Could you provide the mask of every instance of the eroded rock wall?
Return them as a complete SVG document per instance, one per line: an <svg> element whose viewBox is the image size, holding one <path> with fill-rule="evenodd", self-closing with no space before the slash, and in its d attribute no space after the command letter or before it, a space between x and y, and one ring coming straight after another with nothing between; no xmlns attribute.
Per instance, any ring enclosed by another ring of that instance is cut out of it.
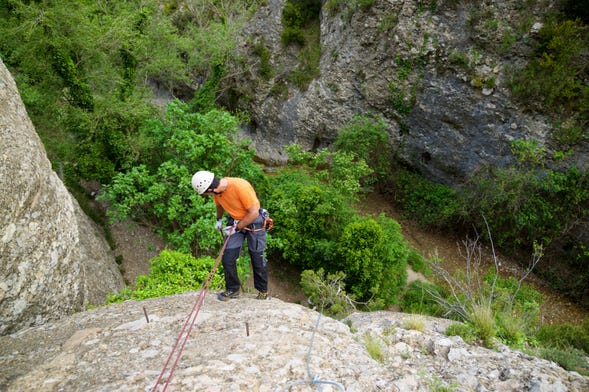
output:
<svg viewBox="0 0 589 392"><path fill-rule="evenodd" d="M0 61L0 334L5 334L27 326L41 323L84 309L86 305L103 303L108 292L116 292L124 287L124 282L116 264L113 254L101 231L83 212L74 198L70 195L58 175L53 171L42 144L29 118L14 81L4 64Z"/></svg>
<svg viewBox="0 0 589 392"><path fill-rule="evenodd" d="M396 156L432 180L454 186L459 184L472 173L487 166L507 166L515 161L509 144L514 140L534 140L546 149L548 158L558 148L551 139L553 125L547 116L519 107L513 100L506 84L512 70L522 66L527 62L544 15L554 9L554 0L545 0L523 3L517 0L476 2L397 0L376 0L364 9L353 2L335 7L336 2L325 2L320 17L321 72L304 91L287 81L300 64L301 51L294 44L286 47L281 43L281 14L286 0L268 0L244 31L243 40L239 48L247 64L238 64L228 82L237 88L230 103L251 114L252 125L243 131L244 136L251 138L258 155L269 162L284 163L287 158L284 147L297 142L307 149L327 147L337 138L337 130L355 115L371 113L384 118ZM575 145L576 153L567 161L547 162L548 165L573 165L586 170L588 166L589 142ZM271 77L263 77L260 72L262 46L268 49Z"/></svg>

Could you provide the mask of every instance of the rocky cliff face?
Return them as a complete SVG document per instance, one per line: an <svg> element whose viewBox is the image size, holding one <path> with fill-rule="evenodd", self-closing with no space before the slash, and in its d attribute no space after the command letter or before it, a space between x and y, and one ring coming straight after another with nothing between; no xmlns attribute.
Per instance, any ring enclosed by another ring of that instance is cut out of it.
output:
<svg viewBox="0 0 589 392"><path fill-rule="evenodd" d="M494 350L467 345L458 337L449 337L444 334L449 320L430 318L420 319L424 327L422 331L409 328L411 315L390 312L356 313L343 322L326 317L308 308L274 299L261 302L248 295L239 299L226 302L206 298L176 365L168 390L179 391L346 391L354 392L381 391L429 391L450 390L458 392L473 391L522 391L581 392L589 389L589 378L564 370L553 363L501 346ZM173 355L167 368L166 361L197 298L197 292L140 301L130 301L75 314L61 320L0 337L0 390L8 392L33 391L135 391L162 390L177 356ZM374 345L373 358L367 350L368 340ZM156 383L163 368L167 369L161 383Z"/></svg>
<svg viewBox="0 0 589 392"><path fill-rule="evenodd" d="M115 292L124 287L124 282L115 262L114 257L99 228L84 214L75 200L68 192L60 179L52 169L42 144L26 112L13 79L1 61L0 63L0 334L8 333L23 327L53 319L84 309L86 305L104 303L107 292Z"/></svg>
<svg viewBox="0 0 589 392"><path fill-rule="evenodd" d="M479 2L396 0L375 0L369 8L355 6L353 1L336 11L333 2L325 2L320 17L321 73L303 92L285 81L300 63L298 47L281 45L281 15L285 0L268 0L246 30L241 48L246 64L240 64L231 83L237 87L232 103L252 115L252 126L244 131L244 136L251 138L259 156L271 162L283 163L286 159L285 146L296 142L307 149L326 147L337 137L336 131L354 115L372 113L383 117L398 157L433 180L448 184L458 184L474 171L487 165L508 165L514 160L509 146L512 140L535 140L552 152L550 120L539 113L525 111L514 104L505 83L511 69L524 65L544 15L555 6L552 0L528 2L509 0ZM266 79L260 76L260 44L269 50L272 75ZM589 163L584 157L589 153L589 143L585 143L569 163L587 170Z"/></svg>

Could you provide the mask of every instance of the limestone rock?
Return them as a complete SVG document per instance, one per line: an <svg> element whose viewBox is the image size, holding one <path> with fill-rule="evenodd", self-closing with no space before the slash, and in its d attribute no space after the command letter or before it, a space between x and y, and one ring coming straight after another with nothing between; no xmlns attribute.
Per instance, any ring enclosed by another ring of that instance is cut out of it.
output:
<svg viewBox="0 0 589 392"><path fill-rule="evenodd" d="M4 334L32 324L36 324L84 309L86 305L103 303L108 292L115 292L124 287L124 282L116 264L112 253L100 229L84 214L76 201L69 193L58 176L52 169L42 144L26 112L13 79L4 64L0 61L0 334Z"/></svg>
<svg viewBox="0 0 589 392"><path fill-rule="evenodd" d="M251 139L259 157L271 163L284 163L287 158L284 148L296 142L308 150L329 147L337 136L337 130L355 115L370 113L383 117L397 156L432 180L447 184L458 184L475 171L489 165L505 166L515 161L509 144L514 140L536 140L549 151L555 149L551 141L552 120L540 114L516 106L506 85L509 75L508 71L526 63L532 46L528 43L533 37L515 41L507 55L500 48L502 36L517 30L518 18L526 18L538 28L544 14L554 8L553 0L534 2L524 14L519 1L486 1L473 8L469 2L435 2L435 10L420 1L374 0L367 9L350 3L339 2L341 9L336 12L334 2L325 2L320 17L320 73L303 92L287 81L289 76L299 65L299 47L281 45L281 14L286 0L268 0L245 28L239 50L248 65L240 63L226 80L232 93L224 101L252 115L251 125L243 130L243 136ZM549 165L574 165L584 170L588 168L589 141L574 145L577 153L567 162L548 162ZM259 75L260 57L255 51L261 44L268 50L273 76L264 78ZM495 28L493 20L502 20ZM518 128L510 127L516 121Z"/></svg>
<svg viewBox="0 0 589 392"><path fill-rule="evenodd" d="M589 379L573 372L568 372L553 363L502 347L496 351L468 345L459 338L443 335L449 320L425 318L423 331L406 329L406 319L415 316L392 312L354 313L342 322L323 316L309 308L275 299L260 301L249 295L227 302L219 302L210 292L199 311L187 340L180 339L176 353L184 346L167 389L175 391L346 391L353 392L382 391L431 391L445 387L456 392L475 391L584 391L589 389ZM135 391L162 390L176 357L170 355L190 312L198 296L198 291L142 301L128 301L75 314L66 318L0 338L0 390L8 392L33 391ZM367 333L381 346L381 360L373 359L366 348ZM156 382L165 368L160 384Z"/></svg>

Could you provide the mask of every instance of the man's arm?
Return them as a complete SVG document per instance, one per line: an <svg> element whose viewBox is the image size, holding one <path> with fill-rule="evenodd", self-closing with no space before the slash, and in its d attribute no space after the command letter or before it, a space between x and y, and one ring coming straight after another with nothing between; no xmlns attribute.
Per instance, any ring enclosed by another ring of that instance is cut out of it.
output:
<svg viewBox="0 0 589 392"><path fill-rule="evenodd" d="M217 220L222 218L224 213L224 208L220 205L216 205L216 216Z"/></svg>
<svg viewBox="0 0 589 392"><path fill-rule="evenodd" d="M242 230L253 222L255 221L259 214L259 210L257 206L253 205L247 209L247 215L241 220L239 222L236 229L238 230Z"/></svg>

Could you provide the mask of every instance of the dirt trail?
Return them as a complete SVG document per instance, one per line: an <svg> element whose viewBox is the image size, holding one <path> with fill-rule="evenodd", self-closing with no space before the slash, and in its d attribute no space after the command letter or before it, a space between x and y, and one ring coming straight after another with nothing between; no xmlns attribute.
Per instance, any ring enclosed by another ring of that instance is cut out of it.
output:
<svg viewBox="0 0 589 392"><path fill-rule="evenodd" d="M452 272L457 268L464 268L464 260L460 251L464 249L462 242L465 238L456 238L445 234L425 231L393 209L391 205L381 195L371 194L362 202L361 213L375 215L382 212L401 223L403 235L410 244L425 257L436 255L440 258L444 267ZM148 228L129 222L112 225L111 231L117 245L114 254L121 255L125 279L133 285L138 275L149 273L148 260L158 255L165 245L161 238ZM585 318L589 318L589 310L580 308L543 284L539 278L532 276L526 281L531 283L547 297L541 308L543 320L547 324L568 322L578 324ZM287 263L268 262L270 295L288 302L306 304L306 299L299 287L300 271ZM501 276L513 276L519 278L523 272L514 262L498 254ZM493 260L491 251L484 248L484 257L489 263ZM423 279L422 275L410 272L410 280ZM244 286L249 290L253 290L253 284L250 278Z"/></svg>

